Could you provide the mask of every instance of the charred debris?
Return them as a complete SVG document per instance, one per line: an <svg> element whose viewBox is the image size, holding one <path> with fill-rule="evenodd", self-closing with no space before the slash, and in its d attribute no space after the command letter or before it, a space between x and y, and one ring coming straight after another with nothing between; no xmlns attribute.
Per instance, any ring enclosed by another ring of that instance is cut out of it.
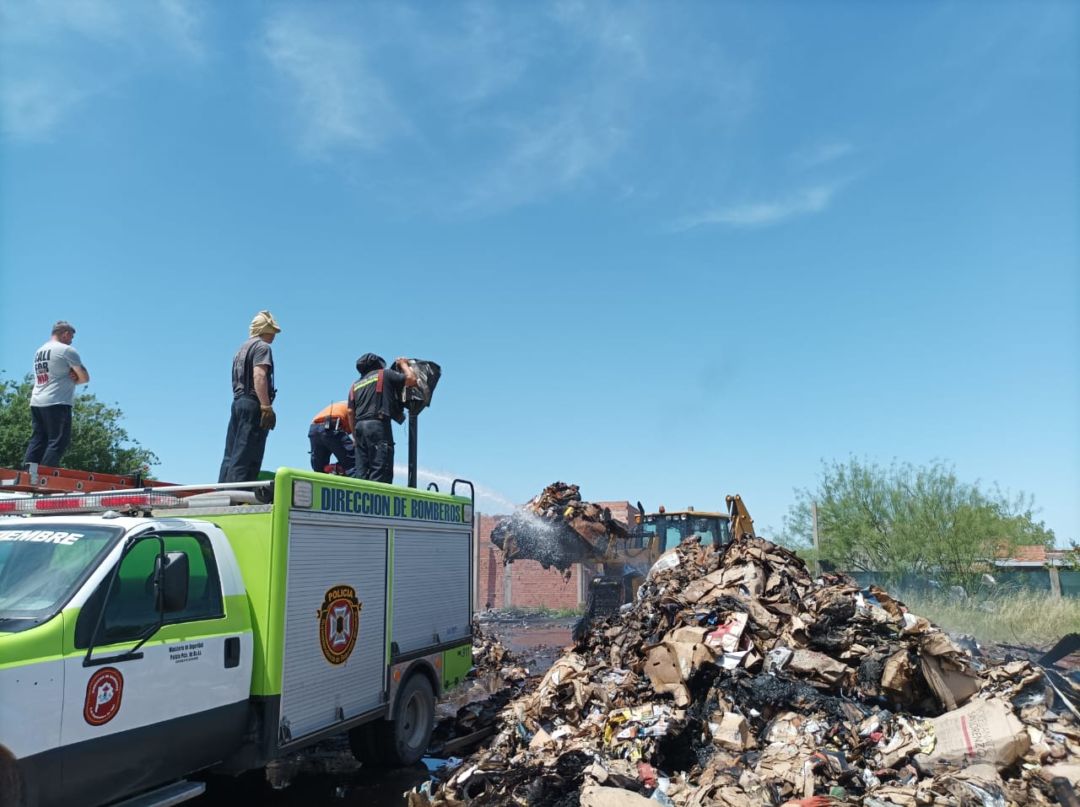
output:
<svg viewBox="0 0 1080 807"><path fill-rule="evenodd" d="M566 573L574 563L595 561L609 554L630 536L626 527L612 517L609 511L599 505L582 501L578 485L556 482L546 488L523 507L501 521L492 532L491 540L503 553L505 562L509 563L517 559L537 560L546 568L554 567Z"/></svg>
<svg viewBox="0 0 1080 807"><path fill-rule="evenodd" d="M863 589L845 576L828 574L814 579L798 556L764 539L743 535L722 548L689 540L659 557L633 602L616 614L596 621L539 681L521 682L499 706L490 742L406 796L411 807L473 804L601 807L735 805L918 807L925 805L975 805L1076 804L1074 787L1080 782L1080 692L1073 678L1024 658L988 658L973 654L880 588ZM616 534L586 509L577 510L576 488L567 485L562 494L538 497L530 506L533 516L560 510L563 522L585 518L605 540ZM510 532L519 548L523 533Z"/></svg>

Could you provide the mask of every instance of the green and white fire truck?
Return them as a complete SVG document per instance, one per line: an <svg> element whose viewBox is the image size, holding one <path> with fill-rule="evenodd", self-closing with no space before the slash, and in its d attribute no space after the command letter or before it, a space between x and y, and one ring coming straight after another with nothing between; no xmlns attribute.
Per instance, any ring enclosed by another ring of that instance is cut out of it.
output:
<svg viewBox="0 0 1080 807"><path fill-rule="evenodd" d="M231 773L249 770L334 734L348 732L354 750L389 763L415 763L430 740L437 694L466 676L471 666L473 486L461 479L445 494L284 468L271 481L0 499L0 633L0 804L165 804L198 795L205 786L184 777L210 769Z"/></svg>

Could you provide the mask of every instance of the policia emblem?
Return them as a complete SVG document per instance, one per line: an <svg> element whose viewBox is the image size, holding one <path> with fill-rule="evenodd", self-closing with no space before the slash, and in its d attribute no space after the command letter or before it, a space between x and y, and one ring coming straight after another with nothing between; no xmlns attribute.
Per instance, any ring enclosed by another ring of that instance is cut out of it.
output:
<svg viewBox="0 0 1080 807"><path fill-rule="evenodd" d="M349 657L355 645L359 627L359 621L362 605L357 598L355 590L346 584L333 587L326 592L323 604L317 613L319 623L321 648L324 656L331 664L338 665L344 663Z"/></svg>

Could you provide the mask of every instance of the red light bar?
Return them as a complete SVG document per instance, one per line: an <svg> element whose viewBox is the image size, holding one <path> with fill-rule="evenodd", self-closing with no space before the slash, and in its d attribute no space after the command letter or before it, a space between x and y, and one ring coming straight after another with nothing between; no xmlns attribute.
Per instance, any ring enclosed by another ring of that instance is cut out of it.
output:
<svg viewBox="0 0 1080 807"><path fill-rule="evenodd" d="M174 496L154 494L123 494L110 496L100 496L98 502L100 506L109 508L131 506L167 506L174 505L180 500Z"/></svg>
<svg viewBox="0 0 1080 807"><path fill-rule="evenodd" d="M84 497L49 497L34 500L34 509L41 511L73 510L79 509L87 504Z"/></svg>
<svg viewBox="0 0 1080 807"><path fill-rule="evenodd" d="M102 493L74 496L43 496L5 501L0 501L0 512L34 513L53 512L103 512L107 510L136 510L154 507L172 507L187 506L185 502L177 496L157 493L124 493Z"/></svg>

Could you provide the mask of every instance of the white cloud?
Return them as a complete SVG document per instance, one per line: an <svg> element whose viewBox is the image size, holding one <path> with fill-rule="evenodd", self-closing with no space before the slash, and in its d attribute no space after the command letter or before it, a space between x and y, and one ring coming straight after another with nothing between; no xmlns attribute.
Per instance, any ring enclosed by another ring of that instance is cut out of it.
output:
<svg viewBox="0 0 1080 807"><path fill-rule="evenodd" d="M466 112L508 90L520 81L529 64L537 44L524 16L506 16L497 4L486 2L471 2L455 7L457 30L448 30L445 26L425 23L423 12L413 13L401 7L397 29L405 40L412 40L417 61L416 68L448 103Z"/></svg>
<svg viewBox="0 0 1080 807"><path fill-rule="evenodd" d="M160 20L167 39L178 49L184 52L192 59L202 60L206 54L202 28L203 19L190 0L159 0L161 12Z"/></svg>
<svg viewBox="0 0 1080 807"><path fill-rule="evenodd" d="M122 15L119 6L106 0L61 0L54 2L47 0L29 0L25 3L8 0L0 6L0 22L3 32L3 38L9 43L29 42L46 43L62 34L74 34L95 40L120 38L122 31Z"/></svg>
<svg viewBox="0 0 1080 807"><path fill-rule="evenodd" d="M318 154L332 148L353 146L365 150L375 149L393 135L408 132L410 127L397 105L389 88L368 65L361 41L346 31L333 29L308 16L288 13L272 18L265 32L264 53L270 63L290 88L295 105L291 118L299 127L304 148Z"/></svg>
<svg viewBox="0 0 1080 807"><path fill-rule="evenodd" d="M586 181L596 172L609 163L621 146L626 133L615 121L571 101L539 114L531 121L519 124L505 148L473 182L460 207L471 210L488 211L513 207L536 200L551 193L572 188Z"/></svg>
<svg viewBox="0 0 1080 807"><path fill-rule="evenodd" d="M43 0L24 2L0 1L0 112L3 133L16 140L31 141L49 139L75 111L97 96L121 84L139 72L158 68L163 58L179 54L184 64L203 59L204 51L201 40L202 18L188 0L164 0L126 4L102 0Z"/></svg>
<svg viewBox="0 0 1080 807"><path fill-rule="evenodd" d="M2 130L20 140L45 140L68 113L79 105L91 94L84 88L70 84L56 77L40 75L4 85L0 93L0 115L2 119Z"/></svg>
<svg viewBox="0 0 1080 807"><path fill-rule="evenodd" d="M563 48L583 53L580 68L572 80L559 86L558 99L519 116L506 130L509 136L485 169L476 177L462 205L465 209L490 210L513 207L580 186L606 170L632 137L637 115L635 91L644 80L648 60L642 40L643 19L636 9L615 10L567 2L555 6L553 17Z"/></svg>
<svg viewBox="0 0 1080 807"><path fill-rule="evenodd" d="M260 51L284 91L273 98L298 134L298 145L307 157L336 160L346 174L379 188L385 202L409 205L419 199L442 212L475 214L497 212L584 188L604 187L616 194L635 180L615 168L654 133L665 139L674 136L666 115L681 92L702 127L735 116L746 105L747 76L731 69L713 39L704 36L685 46L686 26L646 5L563 2L548 6L514 7L480 1L436 9L404 5L291 6L270 15L263 30ZM393 176L373 159L376 150L390 157L396 167ZM684 46L672 52L672 41Z"/></svg>
<svg viewBox="0 0 1080 807"><path fill-rule="evenodd" d="M592 46L600 59L611 60L631 69L644 69L648 63L646 39L649 22L646 9L629 4L617 6L608 6L574 0L565 0L554 7L553 16L564 28L578 39Z"/></svg>
<svg viewBox="0 0 1080 807"><path fill-rule="evenodd" d="M826 164L831 163L844 157L853 151L852 143L836 141L834 142L821 143L809 148L801 150L792 155L791 159L797 168L804 170L819 167Z"/></svg>
<svg viewBox="0 0 1080 807"><path fill-rule="evenodd" d="M506 514L514 511L519 505L512 502L506 497L490 488L476 483L475 488L477 511L492 514ZM430 482L435 482L443 493L449 493L454 480L461 477L456 474L428 469L417 466L417 484L420 489L425 489ZM395 478L401 483L408 479L408 466L404 464L395 464L394 468ZM456 492L460 495L466 495L467 488L459 487Z"/></svg>
<svg viewBox="0 0 1080 807"><path fill-rule="evenodd" d="M739 204L711 209L684 219L676 224L674 229L682 231L708 225L721 225L745 228L772 226L792 218L822 212L827 209L839 188L838 184L809 187L775 200Z"/></svg>

